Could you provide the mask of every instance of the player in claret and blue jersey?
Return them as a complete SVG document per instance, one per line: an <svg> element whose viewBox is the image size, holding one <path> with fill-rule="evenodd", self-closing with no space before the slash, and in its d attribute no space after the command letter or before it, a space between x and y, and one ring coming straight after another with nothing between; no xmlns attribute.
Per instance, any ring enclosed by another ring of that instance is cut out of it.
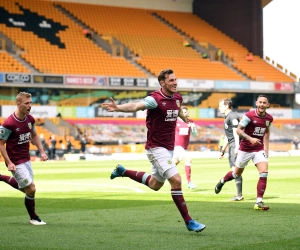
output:
<svg viewBox="0 0 300 250"><path fill-rule="evenodd" d="M225 183L241 176L249 161L252 160L256 167L259 173L259 179L257 185L257 198L253 209L260 210L268 210L270 207L265 205L262 200L267 186L268 166L268 153L269 149L270 127L273 121L273 117L265 111L270 106L268 97L265 95L259 95L256 102L256 109L247 112L242 118L237 129L237 134L242 137L235 164L234 170L227 173L218 183L215 188L215 193L219 193Z"/></svg>
<svg viewBox="0 0 300 250"><path fill-rule="evenodd" d="M49 159L45 153L38 135L35 128L35 119L29 114L32 106L31 93L21 92L16 97L17 107L16 111L7 118L0 127L0 150L8 170L12 172L13 177L10 176L0 175L0 181L4 181L11 186L25 193L25 205L30 217L30 224L35 225L45 225L46 223L40 219L38 215L35 212L35 195L36 189L33 180L33 172L30 160L29 147L30 140L32 140L40 152L41 160L45 161Z"/></svg>
<svg viewBox="0 0 300 250"><path fill-rule="evenodd" d="M160 72L158 79L161 89L151 93L142 101L135 103L128 103L117 106L111 97L111 103L105 103L101 105L109 111L128 112L134 112L147 109L146 126L148 130L147 135L146 150L147 156L152 165L152 173L150 176L148 173L125 169L122 165L118 165L116 169L112 173L110 178L113 179L117 177L128 177L135 181L142 183L157 192L164 184L165 180L168 180L171 186L171 195L173 200L182 216L188 230L192 231L199 232L205 229L205 225L197 222L191 218L182 192L181 181L181 177L175 165L172 161L174 147L176 122L178 117L184 120L186 119L183 115L181 108L182 102L182 97L177 91L177 80L173 70L167 69Z"/></svg>
<svg viewBox="0 0 300 250"><path fill-rule="evenodd" d="M175 145L173 158L173 162L177 165L181 162L180 161L184 160L186 177L188 185L188 188L194 189L198 187L191 181L191 167L192 161L191 157L187 151L187 150L190 140L191 133L194 136L198 135L196 126L193 121L189 120L188 124L183 120L180 118L178 118L177 121L175 133ZM188 119L189 114L188 109L187 107L183 106L182 105L182 110L184 117Z"/></svg>

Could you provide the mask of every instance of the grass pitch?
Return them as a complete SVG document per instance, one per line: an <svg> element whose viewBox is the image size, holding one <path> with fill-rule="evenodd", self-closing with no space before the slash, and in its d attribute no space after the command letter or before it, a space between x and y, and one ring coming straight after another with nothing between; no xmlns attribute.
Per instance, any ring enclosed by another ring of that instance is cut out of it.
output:
<svg viewBox="0 0 300 250"><path fill-rule="evenodd" d="M299 249L300 241L300 194L299 190L300 176L300 157L275 157L270 159L268 184L264 202L271 207L269 211L255 211L253 207L255 202L258 173L252 162L248 164L243 175L244 181L243 189L245 200L241 202L230 202L229 199L234 195L236 190L234 181L226 183L219 195L214 194L214 187L219 180L229 169L227 160L201 159L194 160L192 167L192 181L199 187L193 191L187 188L183 164L178 165L183 181L183 191L191 216L208 227L200 233L188 232L182 219L170 196L170 185L166 182L165 186L158 192L153 191L143 185L126 178L108 179L117 162L113 161L91 162L55 162L33 163L37 190L36 199L36 210L42 219L47 222L46 226L30 226L24 202L24 194L12 188L5 183L0 182L0 249L22 250L27 249L35 250L46 249L160 249L270 249ZM123 161L122 163L126 168L149 172L151 167L148 161ZM1 174L9 174L2 163Z"/></svg>

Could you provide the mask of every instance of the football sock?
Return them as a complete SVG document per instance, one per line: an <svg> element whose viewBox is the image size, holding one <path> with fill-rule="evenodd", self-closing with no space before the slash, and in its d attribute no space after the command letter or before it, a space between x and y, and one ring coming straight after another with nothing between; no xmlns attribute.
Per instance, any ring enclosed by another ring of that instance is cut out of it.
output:
<svg viewBox="0 0 300 250"><path fill-rule="evenodd" d="M132 170L126 170L123 175L124 177L128 177L133 180L137 182L141 183L147 186L148 186L149 181L151 177L152 176L145 172L134 171Z"/></svg>
<svg viewBox="0 0 300 250"><path fill-rule="evenodd" d="M11 176L0 175L0 181L6 182L6 183L16 189L19 189L18 184L15 178Z"/></svg>
<svg viewBox="0 0 300 250"><path fill-rule="evenodd" d="M185 171L188 184L190 181L191 183L191 166L189 166L185 165Z"/></svg>
<svg viewBox="0 0 300 250"><path fill-rule="evenodd" d="M224 176L223 180L224 178L224 182L227 182L232 180L238 177L233 173L235 172L231 171L230 171Z"/></svg>
<svg viewBox="0 0 300 250"><path fill-rule="evenodd" d="M241 176L235 179L235 181L237 190L237 194L242 195L242 176Z"/></svg>
<svg viewBox="0 0 300 250"><path fill-rule="evenodd" d="M186 203L183 196L182 189L171 189L171 192L172 198L178 209L181 215L185 222L186 223L188 223L192 219L188 213L188 209L186 205Z"/></svg>
<svg viewBox="0 0 300 250"><path fill-rule="evenodd" d="M25 197L25 205L29 215L31 219L33 219L37 217L36 213L35 212L35 198L33 197L31 197L26 194Z"/></svg>
<svg viewBox="0 0 300 250"><path fill-rule="evenodd" d="M267 179L268 173L266 172L260 174L260 177L257 184L257 197L259 198L263 198L265 191L267 183Z"/></svg>

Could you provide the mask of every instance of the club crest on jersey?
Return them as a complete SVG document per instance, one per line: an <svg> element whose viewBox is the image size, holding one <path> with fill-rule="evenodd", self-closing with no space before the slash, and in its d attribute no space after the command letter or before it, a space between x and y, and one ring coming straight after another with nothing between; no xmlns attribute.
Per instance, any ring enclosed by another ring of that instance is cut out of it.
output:
<svg viewBox="0 0 300 250"><path fill-rule="evenodd" d="M0 138L4 138L5 130L2 128L0 128Z"/></svg>
<svg viewBox="0 0 300 250"><path fill-rule="evenodd" d="M28 126L31 130L32 128L32 124L30 123L28 123Z"/></svg>
<svg viewBox="0 0 300 250"><path fill-rule="evenodd" d="M180 106L180 101L178 100L176 100L176 103L179 108Z"/></svg>
<svg viewBox="0 0 300 250"><path fill-rule="evenodd" d="M269 126L269 121L266 121L266 126Z"/></svg>

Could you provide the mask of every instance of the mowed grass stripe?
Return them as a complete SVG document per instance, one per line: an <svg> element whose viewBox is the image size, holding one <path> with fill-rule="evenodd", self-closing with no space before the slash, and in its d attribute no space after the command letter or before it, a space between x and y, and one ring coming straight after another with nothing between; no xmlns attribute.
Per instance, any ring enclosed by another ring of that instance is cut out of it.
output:
<svg viewBox="0 0 300 250"><path fill-rule="evenodd" d="M243 173L245 201L236 203L227 200L235 194L235 185L234 181L227 183L219 196L214 193L215 184L229 169L227 159L220 160L214 159L194 159L192 169L192 179L199 187L195 190L187 189L184 170L184 164L180 164L178 168L182 176L183 190L191 216L207 225L207 229L198 234L189 232L185 227L181 217L172 200L168 183L158 192L153 191L143 185L126 178L109 179L111 171L116 167L117 161L92 162L33 162L37 190L36 209L41 218L47 222L46 227L36 227L29 225L27 212L24 206L24 194L12 188L4 183L0 182L0 228L1 242L0 249L70 249L74 250L89 249L203 249L299 249L300 239L300 218L299 179L300 169L298 165L300 157L272 157L270 161L268 184L264 201L272 207L268 212L254 211L253 206L255 201L258 172L251 161ZM133 169L150 173L151 167L148 161L121 161L127 169ZM134 188L141 189L144 193L135 193ZM0 174L8 173L4 166ZM10 232L14 232L13 238Z"/></svg>

